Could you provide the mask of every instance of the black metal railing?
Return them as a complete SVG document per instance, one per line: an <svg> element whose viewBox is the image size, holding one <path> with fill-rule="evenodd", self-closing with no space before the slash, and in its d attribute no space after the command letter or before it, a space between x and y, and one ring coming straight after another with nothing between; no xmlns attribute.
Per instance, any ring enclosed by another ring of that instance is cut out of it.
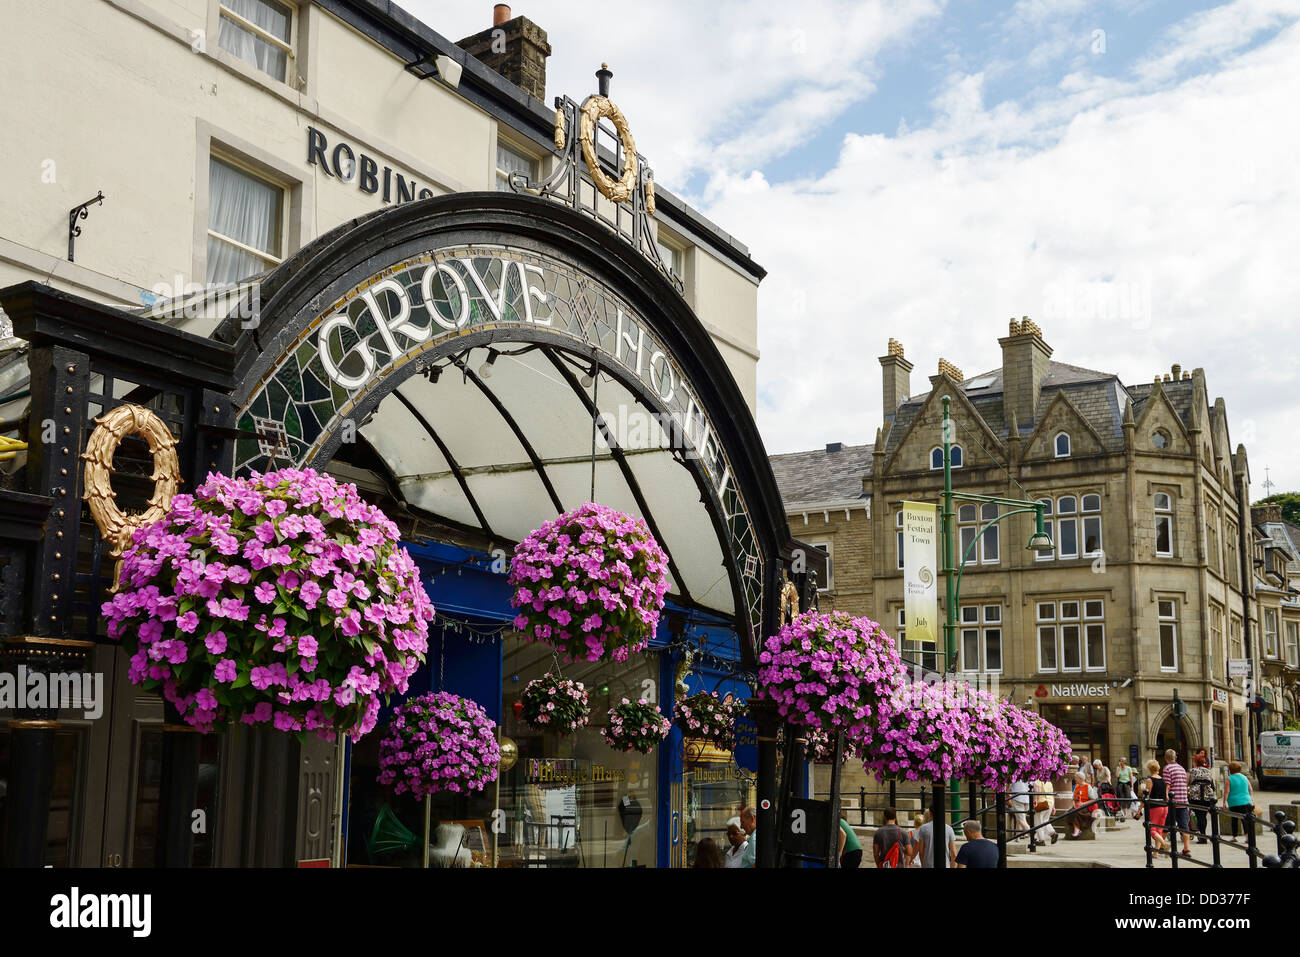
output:
<svg viewBox="0 0 1300 957"><path fill-rule="evenodd" d="M1118 812L1130 815L1144 827L1146 866L1151 869L1159 855L1167 853L1172 870L1187 864L1203 867L1222 868L1225 849L1246 854L1249 868L1261 867L1272 869L1300 867L1300 838L1296 833L1296 824L1283 812L1276 812L1272 823L1250 811L1237 813L1218 806L1198 805L1136 796L1102 795L1058 812L1041 821L1035 821L1034 802L1049 795L1034 790L1024 795L1029 805L1017 809L1009 792L981 789L969 782L965 795L953 788L953 804L946 812L954 832L967 820L978 819L983 833L988 834L988 817L993 816L999 854L999 868L1006 868L1008 844L1027 837L1029 853L1048 842L1042 839L1043 830L1055 835L1055 825L1075 817L1080 812L1100 808L1108 817ZM868 826L867 813L896 809L900 798L919 801L922 808L930 806L929 788L909 788L902 792L895 782L889 782L887 791L859 787L857 807L845 807L850 817L856 812L858 826ZM1183 836L1203 840L1210 848L1211 860L1207 861L1176 853L1175 840ZM1221 832L1222 820L1242 821L1245 837L1244 845L1224 837ZM1273 834L1277 852L1268 854L1260 848L1256 825ZM1210 827L1207 833L1193 826L1192 811L1204 810ZM1170 844L1167 852L1154 846L1152 834L1158 829ZM1152 810L1168 808L1163 823L1152 822ZM1188 811L1188 827L1180 827L1178 810ZM1018 814L1028 819L1026 827L1016 828L1013 820ZM868 799L884 799L875 804Z"/></svg>

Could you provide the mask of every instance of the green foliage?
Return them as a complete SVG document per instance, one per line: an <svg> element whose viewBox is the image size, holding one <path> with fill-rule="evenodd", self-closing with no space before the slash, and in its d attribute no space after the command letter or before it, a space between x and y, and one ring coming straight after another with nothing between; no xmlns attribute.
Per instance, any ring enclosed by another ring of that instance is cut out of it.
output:
<svg viewBox="0 0 1300 957"><path fill-rule="evenodd" d="M1254 504L1258 505L1267 504L1280 504L1282 508L1282 516L1284 520L1296 525L1300 525L1300 492L1285 492L1271 495Z"/></svg>

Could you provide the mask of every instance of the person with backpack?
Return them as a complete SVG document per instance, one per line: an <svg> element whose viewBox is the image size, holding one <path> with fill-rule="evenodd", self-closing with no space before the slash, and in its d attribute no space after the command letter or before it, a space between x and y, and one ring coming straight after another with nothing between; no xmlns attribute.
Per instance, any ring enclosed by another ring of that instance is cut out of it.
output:
<svg viewBox="0 0 1300 957"><path fill-rule="evenodd" d="M877 829L873 839L873 855L877 868L899 868L904 866L907 856L905 844L906 838L897 822L897 812L892 807L883 811L883 824Z"/></svg>
<svg viewBox="0 0 1300 957"><path fill-rule="evenodd" d="M1193 766L1188 773L1188 801L1195 819L1198 845L1208 843L1206 826L1209 813L1213 813L1217 798L1214 776L1204 747L1196 751L1193 757Z"/></svg>

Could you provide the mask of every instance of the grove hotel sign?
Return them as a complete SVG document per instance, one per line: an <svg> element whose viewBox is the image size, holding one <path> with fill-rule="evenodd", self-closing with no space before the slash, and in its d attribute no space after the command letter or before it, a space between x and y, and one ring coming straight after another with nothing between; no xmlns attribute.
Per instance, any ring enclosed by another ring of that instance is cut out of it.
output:
<svg viewBox="0 0 1300 957"><path fill-rule="evenodd" d="M699 463L718 500L744 589L751 621L761 622L762 562L753 524L711 416L698 399L696 388L651 324L610 288L564 262L533 250L474 243L448 246L408 258L360 282L314 316L260 381L237 414L236 473L314 462L358 415L358 410L437 359L463 348L456 340L463 335L482 331L504 341L528 339L599 356L601 369L638 385L660 408L659 416L684 446L683 455Z"/></svg>

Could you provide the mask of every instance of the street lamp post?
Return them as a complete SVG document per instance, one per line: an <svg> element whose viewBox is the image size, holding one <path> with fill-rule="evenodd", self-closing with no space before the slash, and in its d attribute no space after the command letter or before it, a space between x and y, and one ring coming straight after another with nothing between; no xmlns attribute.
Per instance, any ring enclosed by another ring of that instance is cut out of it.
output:
<svg viewBox="0 0 1300 957"><path fill-rule="evenodd" d="M950 396L942 397L943 415L942 431L944 487L941 516L941 546L943 554L942 572L945 578L944 676L954 669L956 658L956 631L961 579L964 567L974 548L988 528L1013 515L1032 512L1035 516L1035 531L1026 547L1032 550L1046 550L1054 547L1051 537L1045 530L1043 504L1023 500L953 491L951 468L951 439ZM970 544L964 549L959 562L955 560L954 512L953 505L955 500L980 504L995 504L1000 506L998 516L979 524ZM946 815L943 806L946 781L936 779L933 783L933 828L934 868L944 868L947 864Z"/></svg>

